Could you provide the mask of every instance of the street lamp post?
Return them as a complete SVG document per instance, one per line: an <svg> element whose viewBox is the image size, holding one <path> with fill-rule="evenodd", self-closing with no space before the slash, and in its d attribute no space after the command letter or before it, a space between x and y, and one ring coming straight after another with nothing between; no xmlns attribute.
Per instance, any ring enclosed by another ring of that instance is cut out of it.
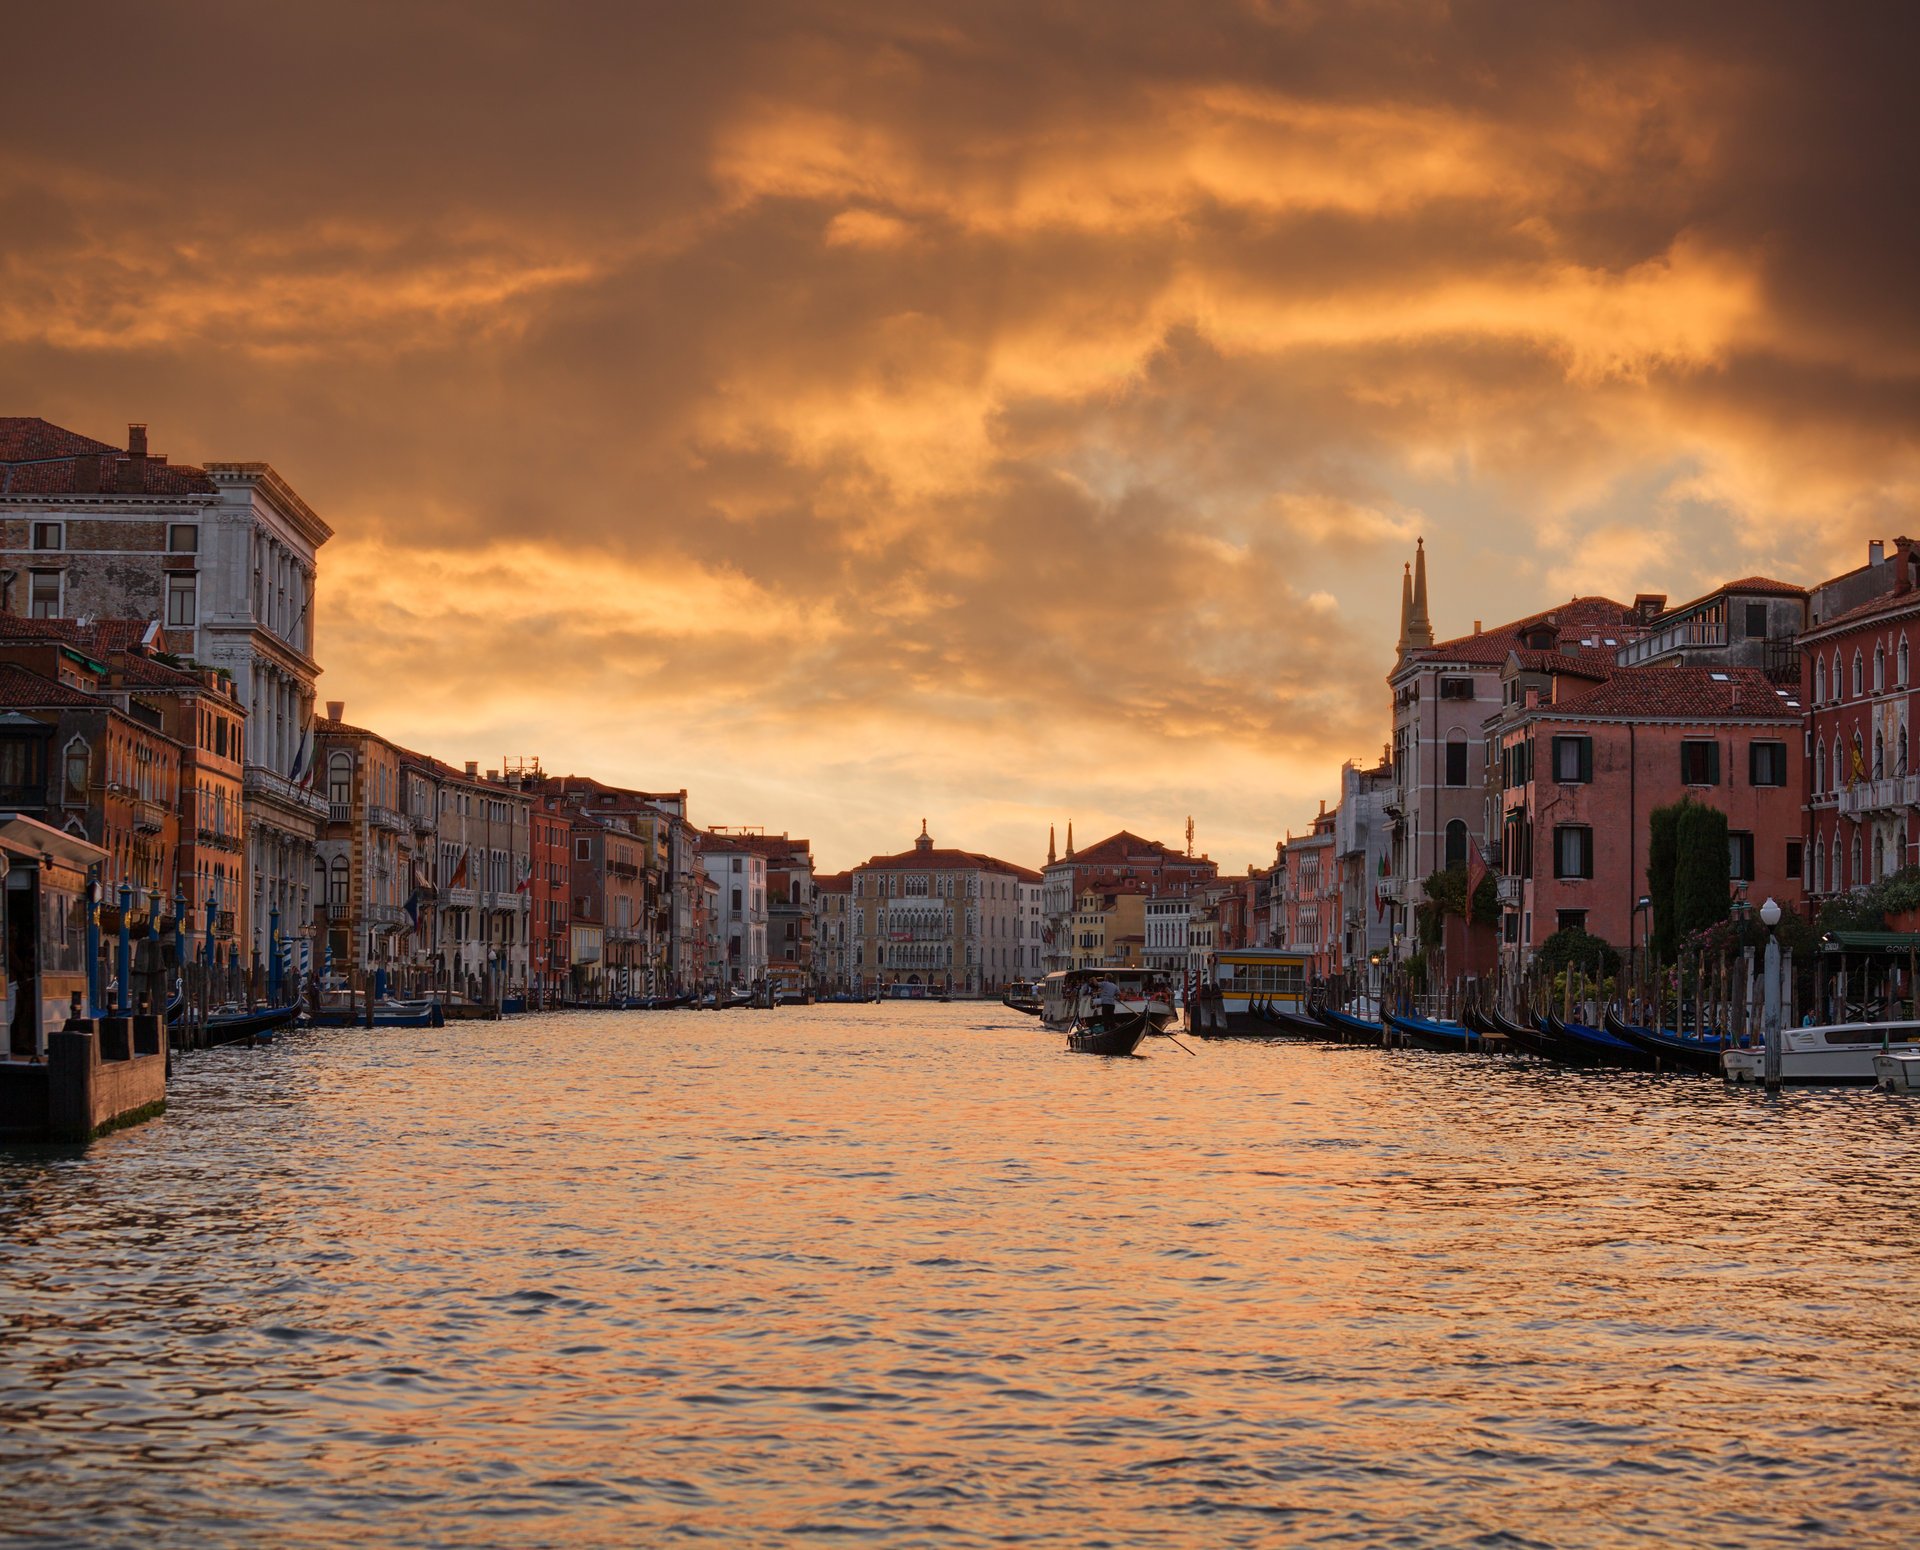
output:
<svg viewBox="0 0 1920 1550"><path fill-rule="evenodd" d="M1760 916L1768 931L1764 968L1763 1034L1764 1042L1764 1083L1768 1091L1778 1091L1782 1079L1782 994L1780 982L1781 959L1776 929L1782 916L1781 907L1770 897L1761 905Z"/></svg>

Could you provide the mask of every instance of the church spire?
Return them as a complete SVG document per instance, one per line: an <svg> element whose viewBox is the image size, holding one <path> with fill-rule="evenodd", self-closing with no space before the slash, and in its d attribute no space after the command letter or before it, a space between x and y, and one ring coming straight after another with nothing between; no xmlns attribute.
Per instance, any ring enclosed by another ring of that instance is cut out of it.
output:
<svg viewBox="0 0 1920 1550"><path fill-rule="evenodd" d="M1412 610L1412 583L1411 562L1403 564L1403 578L1399 632L1397 644L1397 657L1403 659L1409 647Z"/></svg>
<svg viewBox="0 0 1920 1550"><path fill-rule="evenodd" d="M1068 832L1066 842L1066 858L1071 861L1074 856L1073 826L1070 820L1068 827Z"/></svg>
<svg viewBox="0 0 1920 1550"><path fill-rule="evenodd" d="M1428 591L1424 542L1422 538L1417 540L1416 558L1414 563L1412 609L1409 625L1409 643L1418 648L1430 648L1435 644L1428 606Z"/></svg>
<svg viewBox="0 0 1920 1550"><path fill-rule="evenodd" d="M1057 861L1055 831L1055 826L1049 825L1049 844L1047 856L1047 861L1050 866Z"/></svg>

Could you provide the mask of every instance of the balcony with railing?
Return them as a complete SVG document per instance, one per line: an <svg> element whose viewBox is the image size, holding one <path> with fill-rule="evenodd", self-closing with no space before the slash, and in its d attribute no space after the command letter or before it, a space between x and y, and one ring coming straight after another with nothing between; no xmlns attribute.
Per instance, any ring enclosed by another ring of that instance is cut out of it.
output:
<svg viewBox="0 0 1920 1550"><path fill-rule="evenodd" d="M244 791L248 800L268 799L309 814L316 819L327 819L329 809L326 800L316 793L296 785L285 777L263 766L249 764L244 771Z"/></svg>
<svg viewBox="0 0 1920 1550"><path fill-rule="evenodd" d="M162 830L168 810L163 804L141 798L135 803L134 826L137 832L146 833L158 833Z"/></svg>
<svg viewBox="0 0 1920 1550"><path fill-rule="evenodd" d="M204 827L198 827L195 832L195 837L198 844L206 847L236 852L241 848L240 837L224 830Z"/></svg>
<svg viewBox="0 0 1920 1550"><path fill-rule="evenodd" d="M408 922L404 911L400 906L384 903L376 903L366 906L365 916L368 924L375 928L394 928Z"/></svg>
<svg viewBox="0 0 1920 1550"><path fill-rule="evenodd" d="M374 827L396 832L403 832L406 826L400 814L394 810L377 804L370 804L368 808L368 820Z"/></svg>
<svg viewBox="0 0 1920 1550"><path fill-rule="evenodd" d="M352 808L350 803L342 802L328 802L328 820L330 824L349 824L352 819Z"/></svg>
<svg viewBox="0 0 1920 1550"><path fill-rule="evenodd" d="M1496 882L1498 901L1502 906L1517 907L1522 903L1524 883L1524 879L1517 875L1499 874Z"/></svg>

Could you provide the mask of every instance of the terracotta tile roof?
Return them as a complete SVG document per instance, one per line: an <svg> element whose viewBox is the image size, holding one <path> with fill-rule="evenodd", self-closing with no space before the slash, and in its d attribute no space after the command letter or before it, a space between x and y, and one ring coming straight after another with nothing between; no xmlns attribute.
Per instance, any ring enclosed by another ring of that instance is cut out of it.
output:
<svg viewBox="0 0 1920 1550"><path fill-rule="evenodd" d="M66 458L91 454L118 454L121 449L65 429L38 417L0 416L0 463Z"/></svg>
<svg viewBox="0 0 1920 1550"><path fill-rule="evenodd" d="M0 417L0 495L53 495L81 493L80 460L92 459L94 480L84 493L174 495L219 493L204 468L169 464L165 456L151 453L137 459L121 449L51 424L36 417ZM127 481L135 488L121 489Z"/></svg>
<svg viewBox="0 0 1920 1550"><path fill-rule="evenodd" d="M55 618L29 618L16 614L0 613L0 639L54 641L94 653L133 649L140 646L152 624L151 620L119 619L78 620ZM176 641L162 629L157 640L163 650L190 646L190 640Z"/></svg>
<svg viewBox="0 0 1920 1550"><path fill-rule="evenodd" d="M1596 649L1578 648L1571 650L1544 651L1518 648L1512 654L1521 670L1599 680L1609 678L1614 670L1614 653L1605 647Z"/></svg>
<svg viewBox="0 0 1920 1550"><path fill-rule="evenodd" d="M1905 592L1889 592L1807 627L1803 635L1803 639L1825 636L1840 626L1845 626L1885 614L1891 614L1920 607L1920 589L1911 589Z"/></svg>
<svg viewBox="0 0 1920 1550"><path fill-rule="evenodd" d="M852 885L852 875L849 871L836 873L816 875L814 879L815 885L823 893L850 894Z"/></svg>
<svg viewBox="0 0 1920 1550"><path fill-rule="evenodd" d="M1603 597L1584 597L1491 629L1437 643L1433 647L1409 652L1407 664L1450 663L1496 666L1503 664L1509 652L1520 647L1522 636L1534 626L1550 622L1557 626L1557 646L1562 650L1577 648L1582 638L1610 634L1621 644L1645 631L1628 606Z"/></svg>
<svg viewBox="0 0 1920 1550"><path fill-rule="evenodd" d="M1534 714L1543 719L1596 717L1688 720L1778 721L1799 719L1801 711L1796 690L1783 696L1761 670L1753 668L1719 668L1672 663L1620 671L1588 692L1539 708Z"/></svg>
<svg viewBox="0 0 1920 1550"><path fill-rule="evenodd" d="M0 705L13 707L52 708L83 707L105 710L112 707L99 698L13 664L0 664Z"/></svg>
<svg viewBox="0 0 1920 1550"><path fill-rule="evenodd" d="M932 848L927 850L913 849L893 855L872 857L855 870L950 870L954 871L983 870L1011 874L1023 881L1042 882L1040 874L1024 867L983 854L952 849Z"/></svg>
<svg viewBox="0 0 1920 1550"><path fill-rule="evenodd" d="M1079 866L1123 865L1144 859L1154 862L1171 861L1202 863L1203 858L1192 858L1163 844L1123 830L1092 845L1080 847L1070 856L1061 858Z"/></svg>
<svg viewBox="0 0 1920 1550"><path fill-rule="evenodd" d="M703 850L752 853L769 859L782 858L797 854L810 854L810 840L780 836L720 833L699 830L698 841Z"/></svg>

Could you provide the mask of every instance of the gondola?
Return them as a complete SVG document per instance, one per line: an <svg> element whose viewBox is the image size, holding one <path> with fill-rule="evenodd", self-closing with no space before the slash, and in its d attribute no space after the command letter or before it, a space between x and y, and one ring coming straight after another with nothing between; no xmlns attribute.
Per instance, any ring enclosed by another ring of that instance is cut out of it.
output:
<svg viewBox="0 0 1920 1550"><path fill-rule="evenodd" d="M1141 1041L1154 1030L1153 1018L1145 1013L1119 1015L1110 1021L1098 1018L1077 1023L1068 1033L1068 1049L1072 1052L1091 1053L1104 1056L1132 1056Z"/></svg>
<svg viewBox="0 0 1920 1550"><path fill-rule="evenodd" d="M1480 1015L1494 1032L1501 1034L1517 1049L1544 1059L1559 1060L1563 1058L1556 1050L1555 1043L1531 1023L1522 1023L1509 1019L1495 1009Z"/></svg>
<svg viewBox="0 0 1920 1550"><path fill-rule="evenodd" d="M1275 1005L1270 997L1262 997L1257 1004L1250 1004L1250 1009L1270 1030L1274 1037L1325 1040L1328 1031L1312 1020L1301 1017Z"/></svg>
<svg viewBox="0 0 1920 1550"><path fill-rule="evenodd" d="M1566 1021L1549 1014L1542 1020L1548 1035L1562 1042L1570 1052L1573 1063L1649 1071L1656 1069L1654 1058L1628 1042L1602 1029L1579 1023Z"/></svg>
<svg viewBox="0 0 1920 1550"><path fill-rule="evenodd" d="M1462 1024L1439 1021L1410 1015L1387 1012L1385 1016L1386 1023L1417 1048L1449 1053L1465 1053L1472 1050L1476 1035Z"/></svg>
<svg viewBox="0 0 1920 1550"><path fill-rule="evenodd" d="M1385 1029L1379 1024L1325 1007L1313 1008L1313 1016L1345 1042L1379 1045L1384 1041Z"/></svg>
<svg viewBox="0 0 1920 1550"><path fill-rule="evenodd" d="M301 1013L301 1005L295 1004L252 1011L210 1014L204 1026L204 1042L208 1047L268 1036L280 1029L291 1025Z"/></svg>
<svg viewBox="0 0 1920 1550"><path fill-rule="evenodd" d="M1673 1029L1652 1029L1629 1023L1609 1007L1604 1016L1605 1030L1653 1057L1660 1064L1679 1070L1714 1076L1722 1075L1721 1052L1732 1043L1718 1035L1703 1037L1683 1034Z"/></svg>
<svg viewBox="0 0 1920 1550"><path fill-rule="evenodd" d="M444 1011L438 1001L420 1002L385 1001L376 1003L373 1010L372 1026L380 1028L444 1026ZM322 1007L312 1015L315 1026L342 1028L364 1026L367 1022L365 1008L348 1005Z"/></svg>
<svg viewBox="0 0 1920 1550"><path fill-rule="evenodd" d="M1297 1039L1330 1042L1333 1037L1330 1030L1311 1016L1281 1008L1273 1008L1271 1015L1277 1032Z"/></svg>

